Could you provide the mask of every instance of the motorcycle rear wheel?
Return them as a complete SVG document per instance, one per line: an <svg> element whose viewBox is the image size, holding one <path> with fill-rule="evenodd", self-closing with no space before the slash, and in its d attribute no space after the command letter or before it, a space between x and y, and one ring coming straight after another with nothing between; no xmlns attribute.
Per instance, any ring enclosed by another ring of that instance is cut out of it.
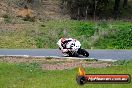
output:
<svg viewBox="0 0 132 88"><path fill-rule="evenodd" d="M81 49L79 50L80 52L79 53L84 56L87 57L89 56L89 54L85 49Z"/></svg>

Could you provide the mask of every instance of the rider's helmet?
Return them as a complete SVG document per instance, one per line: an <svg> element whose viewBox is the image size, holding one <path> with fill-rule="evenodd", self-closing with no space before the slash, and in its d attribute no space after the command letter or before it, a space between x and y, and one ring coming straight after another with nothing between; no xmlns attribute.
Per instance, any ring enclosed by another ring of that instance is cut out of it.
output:
<svg viewBox="0 0 132 88"><path fill-rule="evenodd" d="M61 38L61 42L63 43L66 39L65 38Z"/></svg>

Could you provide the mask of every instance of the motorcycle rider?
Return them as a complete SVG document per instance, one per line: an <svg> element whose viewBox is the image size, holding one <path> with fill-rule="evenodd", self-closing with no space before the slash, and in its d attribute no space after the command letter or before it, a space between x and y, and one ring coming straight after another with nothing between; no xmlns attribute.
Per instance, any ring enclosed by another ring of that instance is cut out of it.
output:
<svg viewBox="0 0 132 88"><path fill-rule="evenodd" d="M62 38L56 43L59 45L59 49L62 50L63 53L68 51L68 49L66 47L67 43L74 40L75 39L69 38Z"/></svg>
<svg viewBox="0 0 132 88"><path fill-rule="evenodd" d="M59 41L57 43L57 44L59 47L59 48L62 52L65 57L65 55L68 56L66 55L73 57L78 57L80 55L84 55L82 56L88 57L89 55L89 54L86 50L81 48L81 44L78 40L71 38L63 38L59 39Z"/></svg>

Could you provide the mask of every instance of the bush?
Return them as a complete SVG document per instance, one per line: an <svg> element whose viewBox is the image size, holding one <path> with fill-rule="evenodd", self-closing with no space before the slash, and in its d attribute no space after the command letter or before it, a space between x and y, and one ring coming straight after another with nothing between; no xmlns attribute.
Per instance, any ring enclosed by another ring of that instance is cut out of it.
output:
<svg viewBox="0 0 132 88"><path fill-rule="evenodd" d="M84 35L88 37L92 36L94 34L95 30L94 26L90 24L86 23L81 23L75 27L75 29L77 33L76 35L80 35L78 36L83 35Z"/></svg>
<svg viewBox="0 0 132 88"><path fill-rule="evenodd" d="M7 23L11 23L12 21L11 17L7 14L5 14L4 16L3 14L4 21Z"/></svg>
<svg viewBox="0 0 132 88"><path fill-rule="evenodd" d="M26 16L26 18L25 16L23 20L26 21L35 22L35 17Z"/></svg>
<svg viewBox="0 0 132 88"><path fill-rule="evenodd" d="M113 33L112 33L109 35L107 36L109 37L105 37L98 40L98 41L99 42L94 45L97 46L99 48L109 48L114 49L112 48L117 49L131 49L132 47L132 40L131 42L132 38L132 30L130 29L123 30L119 29L118 28L118 32L117 30L115 34Z"/></svg>

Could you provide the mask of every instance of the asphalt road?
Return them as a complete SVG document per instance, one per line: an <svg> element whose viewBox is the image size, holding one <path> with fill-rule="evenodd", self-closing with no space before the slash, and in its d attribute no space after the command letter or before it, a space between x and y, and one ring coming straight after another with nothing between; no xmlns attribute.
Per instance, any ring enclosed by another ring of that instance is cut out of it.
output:
<svg viewBox="0 0 132 88"><path fill-rule="evenodd" d="M0 56L7 56L5 55L9 56L13 56L17 55L15 56L23 55L38 56L52 56L63 57L63 54L57 49L0 49ZM90 54L89 58L102 59L112 59L116 60L127 59L132 59L132 50L87 50L89 53Z"/></svg>

